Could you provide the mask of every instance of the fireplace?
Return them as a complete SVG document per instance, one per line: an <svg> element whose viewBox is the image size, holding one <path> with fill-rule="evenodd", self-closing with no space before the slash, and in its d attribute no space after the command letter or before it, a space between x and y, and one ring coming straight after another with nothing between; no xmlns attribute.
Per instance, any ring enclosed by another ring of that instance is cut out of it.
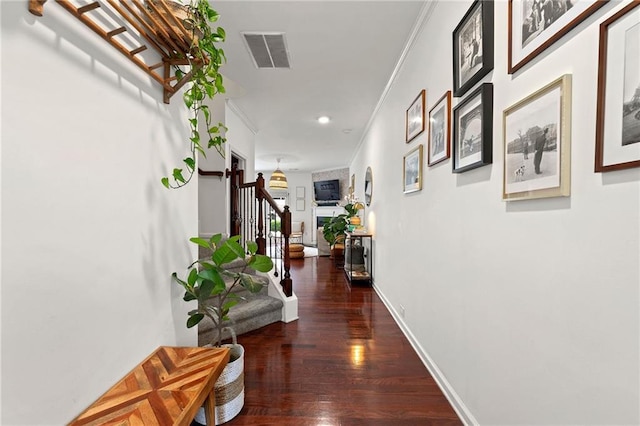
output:
<svg viewBox="0 0 640 426"><path fill-rule="evenodd" d="M336 215L345 213L344 207L338 206L318 206L313 208L313 222L314 228L312 234L312 244L317 245L317 231L319 227L322 227L326 218L330 218Z"/></svg>
<svg viewBox="0 0 640 426"><path fill-rule="evenodd" d="M318 216L316 219L316 228L322 227L323 226L326 219L330 219L332 217L330 216Z"/></svg>

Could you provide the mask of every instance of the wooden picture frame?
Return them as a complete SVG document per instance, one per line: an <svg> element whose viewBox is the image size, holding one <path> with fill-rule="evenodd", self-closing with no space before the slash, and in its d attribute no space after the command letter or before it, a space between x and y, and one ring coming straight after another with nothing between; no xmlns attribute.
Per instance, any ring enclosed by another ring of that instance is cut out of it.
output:
<svg viewBox="0 0 640 426"><path fill-rule="evenodd" d="M494 68L494 0L475 0L453 32L453 78L454 84L453 93L456 98L463 95Z"/></svg>
<svg viewBox="0 0 640 426"><path fill-rule="evenodd" d="M454 128L452 169L454 173L460 173L492 163L493 100L493 84L484 82L453 109L453 124Z"/></svg>
<svg viewBox="0 0 640 426"><path fill-rule="evenodd" d="M600 40L596 126L595 172L605 172L640 167L640 68L638 64L640 60L640 1L634 0L600 25Z"/></svg>
<svg viewBox="0 0 640 426"><path fill-rule="evenodd" d="M508 5L508 73L513 74L565 35L597 10L606 4L610 0L576 0L557 2L537 0L509 0ZM570 9L566 5L571 5Z"/></svg>
<svg viewBox="0 0 640 426"><path fill-rule="evenodd" d="M423 145L420 144L404 156L403 163L403 191L405 194L421 190L422 188L423 160Z"/></svg>
<svg viewBox="0 0 640 426"><path fill-rule="evenodd" d="M571 106L571 74L565 74L505 110L503 114L503 199L507 201L565 196L570 196Z"/></svg>
<svg viewBox="0 0 640 426"><path fill-rule="evenodd" d="M412 103L410 107L406 110L405 124L406 136L406 143L410 142L425 130L425 108L426 90L423 89Z"/></svg>
<svg viewBox="0 0 640 426"><path fill-rule="evenodd" d="M450 156L451 128L451 111L452 91L447 91L436 103L429 111L428 156L428 165L432 166L451 157Z"/></svg>

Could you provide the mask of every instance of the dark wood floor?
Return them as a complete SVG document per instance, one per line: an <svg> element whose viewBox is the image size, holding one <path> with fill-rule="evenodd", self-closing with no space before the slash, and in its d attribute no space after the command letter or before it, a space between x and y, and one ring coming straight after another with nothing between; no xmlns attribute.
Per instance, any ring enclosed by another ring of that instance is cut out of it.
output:
<svg viewBox="0 0 640 426"><path fill-rule="evenodd" d="M372 288L348 286L342 270L336 270L328 257L316 257L292 260L292 276L294 280L294 289L299 301L299 320L288 324L277 323L239 337L239 341L245 348L245 405L239 416L226 424L231 426L246 425L312 425L316 426L351 425L458 425L462 423Z"/></svg>

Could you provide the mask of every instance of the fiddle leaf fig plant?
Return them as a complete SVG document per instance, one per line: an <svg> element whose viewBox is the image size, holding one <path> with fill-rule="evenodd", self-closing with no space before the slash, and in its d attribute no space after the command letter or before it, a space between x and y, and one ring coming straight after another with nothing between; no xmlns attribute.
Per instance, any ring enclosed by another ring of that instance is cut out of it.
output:
<svg viewBox="0 0 640 426"><path fill-rule="evenodd" d="M171 177L162 177L161 182L167 188L179 188L186 185L192 178L196 170L197 154L199 153L206 157L205 148L215 148L221 156L225 157L224 144L226 140L224 135L227 130L223 123L212 124L212 117L208 106L203 102L207 99L213 99L217 94L226 93L220 68L226 59L223 49L216 45L224 41L226 36L224 29L220 27L214 29L213 24L218 20L219 15L211 6L208 0L191 0L189 4L185 5L187 12L187 18L183 20L184 27L191 32L191 47L186 57L189 67L188 73L176 66L175 73L178 80L186 76L190 84L183 94L183 102L190 111L189 126L190 130L189 145L189 156L182 160L186 169L178 167L174 168ZM199 128L205 128L205 134L201 135Z"/></svg>
<svg viewBox="0 0 640 426"><path fill-rule="evenodd" d="M249 268L261 272L269 272L273 267L273 262L268 256L257 254L258 247L256 243L249 240L244 248L239 242L241 236L235 236L223 241L221 234L216 234L208 240L195 237L189 240L194 243L211 251L211 256L197 260L188 267L189 271L185 279L180 279L174 271L172 278L186 290L182 300L187 302L197 300L198 304L197 308L189 312L186 324L188 328L193 327L206 317L212 321L217 332L215 346L221 346L223 328L228 327L230 309L241 301L242 297L232 290L237 286L242 286L252 293L257 293L262 289L263 284L255 280L255 276L246 272ZM230 262L234 262L233 268L229 268Z"/></svg>
<svg viewBox="0 0 640 426"><path fill-rule="evenodd" d="M344 207L347 213L339 214L329 218L325 218L323 226L323 236L332 248L336 243L344 241L349 223L349 218L356 216L358 211L354 204L348 202Z"/></svg>

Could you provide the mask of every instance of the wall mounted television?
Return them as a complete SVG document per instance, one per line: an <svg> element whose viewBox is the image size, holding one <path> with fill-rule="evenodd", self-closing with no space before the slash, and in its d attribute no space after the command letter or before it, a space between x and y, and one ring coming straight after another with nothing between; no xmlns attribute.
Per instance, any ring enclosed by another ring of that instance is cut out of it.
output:
<svg viewBox="0 0 640 426"><path fill-rule="evenodd" d="M327 180L314 182L314 186L315 198L316 202L322 203L335 202L339 202L341 198L340 189L340 181L337 179L333 180Z"/></svg>

